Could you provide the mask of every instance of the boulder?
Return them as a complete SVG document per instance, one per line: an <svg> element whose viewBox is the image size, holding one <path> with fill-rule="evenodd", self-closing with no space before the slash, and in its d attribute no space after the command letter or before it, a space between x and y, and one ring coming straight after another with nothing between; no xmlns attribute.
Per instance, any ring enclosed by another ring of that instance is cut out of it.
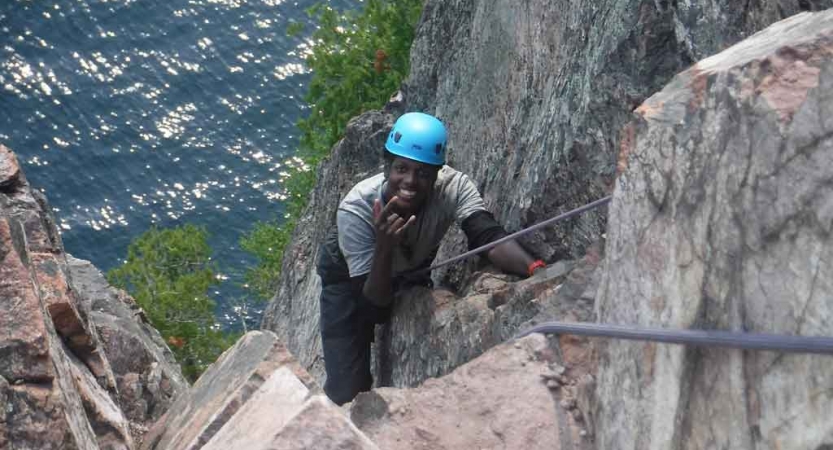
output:
<svg viewBox="0 0 833 450"><path fill-rule="evenodd" d="M168 410L151 428L145 437L141 448L147 450L194 450L202 448L250 400L259 398L256 394L262 387L265 391L273 387L267 381L272 379L274 373L282 369L288 369L305 389L316 393L320 391L310 375L302 369L294 358L272 332L252 331L243 336L214 363L205 372L189 390L178 397ZM277 375L276 380L284 380Z"/></svg>
<svg viewBox="0 0 833 450"><path fill-rule="evenodd" d="M19 164L16 157L11 150L4 146L0 145L0 191L7 192L16 190L21 181L21 172Z"/></svg>
<svg viewBox="0 0 833 450"><path fill-rule="evenodd" d="M599 322L681 329L710 329L809 336L833 336L833 190L833 101L833 10L798 15L778 23L684 71L638 108L635 120L623 130L618 181L610 210L607 252L597 306ZM711 448L756 449L825 449L833 447L833 360L828 356L677 346L642 342L608 341L601 350L595 411L597 448L631 449L688 449Z"/></svg>

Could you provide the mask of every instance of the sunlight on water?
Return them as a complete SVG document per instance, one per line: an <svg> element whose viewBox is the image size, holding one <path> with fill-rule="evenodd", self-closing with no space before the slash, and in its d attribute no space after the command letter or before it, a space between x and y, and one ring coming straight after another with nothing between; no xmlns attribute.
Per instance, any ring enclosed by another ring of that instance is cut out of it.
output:
<svg viewBox="0 0 833 450"><path fill-rule="evenodd" d="M131 239L153 225L168 226L189 222L207 227L223 276L218 278L217 299L222 305L226 296L240 297L241 274L248 256L239 250L238 240L255 222L283 216L284 184L290 170L304 164L293 156L297 138L294 124L307 110L302 100L309 75L302 61L312 45L308 36L289 37L284 33L291 22L309 22L305 10L318 0L287 2L280 0L88 0L49 2L4 0L0 6L0 30L5 38L0 49L0 142L17 152L31 184L48 195L67 251L106 270L120 263ZM356 7L358 0L330 1L337 8Z"/></svg>

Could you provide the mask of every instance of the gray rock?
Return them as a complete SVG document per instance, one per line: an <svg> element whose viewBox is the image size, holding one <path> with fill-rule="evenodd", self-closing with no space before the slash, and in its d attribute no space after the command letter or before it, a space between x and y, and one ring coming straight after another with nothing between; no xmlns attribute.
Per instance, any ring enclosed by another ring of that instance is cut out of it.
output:
<svg viewBox="0 0 833 450"><path fill-rule="evenodd" d="M833 14L832 10L789 18L712 57L697 63L637 109L637 119L623 131L621 166L609 220L606 268L599 292L598 315L600 322L633 325L724 330L811 336L833 336L833 287L829 274L833 273L833 108ZM828 412L833 410L833 361L830 357L612 341L601 348L595 424L597 447L626 449L697 448L770 449L823 449L833 447L833 423Z"/></svg>
<svg viewBox="0 0 833 450"><path fill-rule="evenodd" d="M428 378L441 376L484 353L490 348L512 338L521 331L535 324L551 320L593 321L593 296L584 299L581 295L588 290L595 292L600 275L593 276L601 259L597 253L592 253L577 263L560 263L538 272L535 277L520 281L505 275L481 273L466 290L466 297L459 297L447 290L416 288L406 291L397 296L390 324L377 328L377 341L379 345L374 375L377 386L416 386Z"/></svg>
<svg viewBox="0 0 833 450"><path fill-rule="evenodd" d="M67 352L70 364L69 369L74 381L88 420L96 437L97 444L100 449L115 450L127 450L135 448L130 432L129 422L119 407L109 395L97 382L95 377L84 364L71 353Z"/></svg>
<svg viewBox="0 0 833 450"><path fill-rule="evenodd" d="M132 449L127 423L108 395L115 390L115 382L107 360L100 350L98 338L68 281L62 245L44 198L31 190L12 152L0 145L0 275L0 328L3 332L0 343L0 404L3 408L0 435L0 445L17 449Z"/></svg>
<svg viewBox="0 0 833 450"><path fill-rule="evenodd" d="M252 331L246 334L207 369L190 390L178 397L170 408L150 429L144 439L141 449L176 450L195 450L203 447L253 396L274 373L281 369L289 369L305 388L316 393L320 390L308 373L301 368L293 357L271 332Z"/></svg>
<svg viewBox="0 0 833 450"><path fill-rule="evenodd" d="M298 359L301 365L321 383L324 375L319 325L319 311L320 279L316 273L315 263L318 246L331 226L335 223L335 212L340 200L356 182L382 171L382 151L387 134L395 118L390 112L373 112L363 114L353 119L348 126L345 137L333 149L331 157L323 162L319 169L317 186L311 194L309 205L299 220L290 245L285 250L280 283L277 293L264 312L262 328L276 333Z"/></svg>
<svg viewBox="0 0 833 450"><path fill-rule="evenodd" d="M136 441L141 441L143 432L167 410L178 395L185 392L189 386L171 352L164 342L159 332L146 321L140 308L125 292L111 287L99 270L89 262L66 255L72 285L82 304L82 309L87 311L100 338L102 348L113 371L118 387L117 399L121 409L130 420Z"/></svg>
<svg viewBox="0 0 833 450"><path fill-rule="evenodd" d="M709 2L634 0L599 1L595 0L550 1L472 0L454 1L428 0L411 51L411 71L403 89L408 109L435 113L449 125L450 164L470 175L478 184L491 211L513 231L602 197L608 192L612 184L620 130L630 119L631 111L645 99L662 88L676 73L782 18L808 8L819 10L833 6L833 1L778 0ZM548 260L581 258L587 245L597 239L605 227L606 210L602 209L540 231L525 241L529 248ZM464 282L473 264L437 272L436 278L451 286ZM447 241L438 256L439 260L466 250L462 232Z"/></svg>
<svg viewBox="0 0 833 450"><path fill-rule="evenodd" d="M313 395L291 370L283 367L273 373L243 406L202 449L207 450L226 450L232 448L243 448L251 450L284 449L376 449L375 445L355 427L338 407L322 395Z"/></svg>
<svg viewBox="0 0 833 450"><path fill-rule="evenodd" d="M350 405L351 418L363 432L383 449L569 449L580 448L579 436L580 429L573 415L559 405L559 399L571 398L567 392L555 393L550 391L540 377L557 358L543 335L535 334L511 344L500 345L442 378L432 379L413 389L379 388L367 393L361 393Z"/></svg>

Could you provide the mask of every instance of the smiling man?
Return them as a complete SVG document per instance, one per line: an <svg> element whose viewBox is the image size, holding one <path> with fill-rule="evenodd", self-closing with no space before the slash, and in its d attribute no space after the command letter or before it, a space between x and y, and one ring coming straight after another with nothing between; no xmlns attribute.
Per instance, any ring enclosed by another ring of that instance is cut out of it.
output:
<svg viewBox="0 0 833 450"><path fill-rule="evenodd" d="M404 114L397 120L385 143L385 172L362 181L352 188L339 205L336 224L319 250L318 273L322 280L320 323L327 379L324 388L328 396L339 405L351 401L359 392L369 390L372 384L370 369L370 346L374 336L374 325L388 320L394 290L410 285L432 285L428 273L415 277L408 274L417 269L429 267L448 228L456 221L466 234L471 249L504 237L506 232L487 210L477 189L467 176L445 165L446 133L444 125L433 116L417 112ZM535 260L513 239L492 249L487 254L490 261L504 271L525 276L544 266L544 262Z"/></svg>

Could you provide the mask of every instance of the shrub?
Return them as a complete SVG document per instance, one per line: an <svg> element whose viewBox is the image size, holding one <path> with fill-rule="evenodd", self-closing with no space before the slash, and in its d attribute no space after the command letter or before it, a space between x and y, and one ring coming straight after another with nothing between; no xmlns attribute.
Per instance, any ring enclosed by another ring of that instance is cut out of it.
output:
<svg viewBox="0 0 833 450"><path fill-rule="evenodd" d="M125 264L108 272L107 277L110 283L129 292L145 312L151 323L169 344L183 370L183 374L192 382L226 349L233 343L237 336L221 333L214 315L214 303L208 296L208 290L216 281L205 229L190 225L167 229L152 228L133 240L128 248L128 255Z"/></svg>

